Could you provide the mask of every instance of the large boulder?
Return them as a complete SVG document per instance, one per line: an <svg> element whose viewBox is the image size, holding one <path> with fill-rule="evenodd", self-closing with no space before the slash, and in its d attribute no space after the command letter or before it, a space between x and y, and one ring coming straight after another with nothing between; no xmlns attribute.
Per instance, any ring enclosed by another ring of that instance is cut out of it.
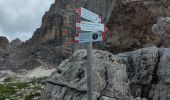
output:
<svg viewBox="0 0 170 100"><path fill-rule="evenodd" d="M41 100L86 100L87 96L87 88L86 84L87 80L87 73L86 69L87 65L87 54L85 50L78 50L70 57L71 58L64 61L58 66L57 71L53 73L51 77L47 80L47 85L43 94L41 97ZM93 53L93 90L94 88L93 95L93 100L128 100L132 99L132 97L129 92L128 78L126 72L126 66L116 61L116 58L110 53L102 51L96 50L94 50Z"/></svg>
<svg viewBox="0 0 170 100"><path fill-rule="evenodd" d="M151 89L149 93L149 98L151 98L153 100L169 100L170 98L170 76L169 78L170 74L170 48L163 48L165 49L160 49L159 52L159 59L158 64L156 68L157 71L156 72L157 78L153 81L155 81L154 84L153 83Z"/></svg>
<svg viewBox="0 0 170 100"><path fill-rule="evenodd" d="M117 55L120 59L120 61L126 65L127 66L127 70L129 81L130 79L130 84L131 94L136 97L141 96L142 96L146 97L148 94L150 85L155 77L153 76L156 74L155 70L158 63L159 58L158 49L155 47L151 47L149 48L145 48L141 49L131 52L121 53Z"/></svg>
<svg viewBox="0 0 170 100"><path fill-rule="evenodd" d="M150 100L169 100L170 98L170 88L169 90L170 84L169 86L170 80L169 76L170 74L170 53L170 49L168 48L161 48L159 49L155 47L151 47L149 48L145 48L141 49L131 52L121 53L117 55L119 58L120 62L124 63L127 67L127 69L128 77L130 81L129 85L131 92L131 94L135 97L141 96L144 97L148 98Z"/></svg>
<svg viewBox="0 0 170 100"><path fill-rule="evenodd" d="M127 66L127 70L128 76L131 82L132 83L145 85L150 84L151 80L152 81L154 70L158 60L158 49L155 47L149 47L151 48L146 48L137 50L132 52L122 53L121 53L116 56L120 57L122 63L125 63Z"/></svg>

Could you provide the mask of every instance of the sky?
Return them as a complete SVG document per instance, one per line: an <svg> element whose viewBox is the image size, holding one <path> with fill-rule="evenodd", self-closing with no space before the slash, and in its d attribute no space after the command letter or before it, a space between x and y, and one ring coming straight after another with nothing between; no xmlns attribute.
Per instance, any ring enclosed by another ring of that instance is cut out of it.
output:
<svg viewBox="0 0 170 100"><path fill-rule="evenodd" d="M55 1L53 0L0 0L0 36L6 36L10 41L14 39L19 38L23 41L27 40L32 37L32 35L36 29L40 27L41 23L42 17L45 13L45 11L49 11L47 10L51 7L49 6Z"/></svg>

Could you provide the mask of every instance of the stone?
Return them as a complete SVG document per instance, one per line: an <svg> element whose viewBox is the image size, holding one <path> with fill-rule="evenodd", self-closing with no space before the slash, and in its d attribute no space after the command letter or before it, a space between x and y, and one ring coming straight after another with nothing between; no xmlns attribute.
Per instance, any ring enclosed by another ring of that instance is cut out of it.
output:
<svg viewBox="0 0 170 100"><path fill-rule="evenodd" d="M158 70L157 74L159 79L158 78L159 82L166 84L170 84L170 76L169 78L170 72L170 48L166 48L164 49L160 49L159 52L160 58L158 67L157 71Z"/></svg>
<svg viewBox="0 0 170 100"><path fill-rule="evenodd" d="M155 80L154 79L155 83L152 85L151 89L149 93L149 98L151 98L153 100L169 100L170 98L170 77L169 79L170 71L170 49L168 48L161 48L159 51L159 61L156 71L157 69L157 74L156 74L157 76Z"/></svg>
<svg viewBox="0 0 170 100"><path fill-rule="evenodd" d="M162 42L161 44L165 47L169 47L170 46L169 42L170 44L170 17L160 17L157 22L157 23L152 26L152 32L156 34L161 38Z"/></svg>
<svg viewBox="0 0 170 100"><path fill-rule="evenodd" d="M152 85L152 87L149 94L149 98L152 100L169 100L170 98L170 85L163 84L159 83L160 84L156 84Z"/></svg>
<svg viewBox="0 0 170 100"><path fill-rule="evenodd" d="M86 100L87 96L87 88L86 84L87 80L87 73L86 69L87 65L87 54L85 50L78 50L70 57L71 58L64 61L58 66L57 71L53 73L51 77L47 80L47 85L44 92L41 97L41 100ZM116 61L116 58L110 53L103 51L97 50L93 50L93 90L94 88L93 96L93 100L98 100L96 99L103 100L128 100L131 96L129 92L128 78L126 72L126 66Z"/></svg>
<svg viewBox="0 0 170 100"><path fill-rule="evenodd" d="M10 44L13 46L18 46L22 44L22 41L18 38L12 41L11 42Z"/></svg>
<svg viewBox="0 0 170 100"><path fill-rule="evenodd" d="M6 47L9 43L9 41L6 37L0 36L0 47Z"/></svg>
<svg viewBox="0 0 170 100"><path fill-rule="evenodd" d="M130 80L131 83L146 85L151 83L152 79L155 67L157 63L158 59L158 49L155 47L151 47L149 48L145 48L137 50L132 52L122 53L121 53L116 56L120 57L120 61L125 64L127 65L127 70L128 76Z"/></svg>

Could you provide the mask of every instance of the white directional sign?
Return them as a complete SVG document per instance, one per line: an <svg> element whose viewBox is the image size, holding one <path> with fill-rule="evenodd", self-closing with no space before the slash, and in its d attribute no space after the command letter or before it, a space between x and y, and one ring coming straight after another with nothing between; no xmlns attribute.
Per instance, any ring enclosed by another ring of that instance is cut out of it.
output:
<svg viewBox="0 0 170 100"><path fill-rule="evenodd" d="M101 22L101 16L98 15L82 7L76 10L78 11L76 11L81 17L93 22L98 22L96 23Z"/></svg>
<svg viewBox="0 0 170 100"><path fill-rule="evenodd" d="M100 32L88 32L84 33L81 33L76 36L75 37L75 42L77 43L81 43L92 42L90 41L94 42L101 41L103 40L102 33Z"/></svg>
<svg viewBox="0 0 170 100"><path fill-rule="evenodd" d="M94 32L99 31L105 32L106 30L106 26L103 24L90 22L84 21L79 22L81 23L76 23L76 29L79 30L86 31L90 31Z"/></svg>

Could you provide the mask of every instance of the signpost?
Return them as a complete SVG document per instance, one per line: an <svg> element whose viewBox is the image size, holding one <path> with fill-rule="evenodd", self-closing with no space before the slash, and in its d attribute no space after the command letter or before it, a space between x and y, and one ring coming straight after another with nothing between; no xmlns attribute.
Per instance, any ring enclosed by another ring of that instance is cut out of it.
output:
<svg viewBox="0 0 170 100"><path fill-rule="evenodd" d="M84 21L79 22L81 23L76 23L76 28L77 30L88 31L100 31L105 32L106 30L106 26L103 24L90 22Z"/></svg>
<svg viewBox="0 0 170 100"><path fill-rule="evenodd" d="M90 21L92 22L84 21L83 21L76 23L76 30L86 31L88 32L84 32L82 33L76 34L75 38L75 42L78 43L87 43L87 100L92 100L93 83L92 80L92 68L93 70L92 65L93 60L92 57L92 42L103 41L101 40L105 39L105 37L107 29L106 25L100 23L101 21L101 17L98 15L82 7L76 10L76 11L81 17Z"/></svg>
<svg viewBox="0 0 170 100"><path fill-rule="evenodd" d="M78 8L76 11L81 17L93 22L98 22L96 23L101 22L101 16L98 15L82 7Z"/></svg>
<svg viewBox="0 0 170 100"><path fill-rule="evenodd" d="M93 41L92 42L102 41L103 39L103 37L102 32L85 32L83 33L82 33L75 35L75 42L78 43L85 43Z"/></svg>

